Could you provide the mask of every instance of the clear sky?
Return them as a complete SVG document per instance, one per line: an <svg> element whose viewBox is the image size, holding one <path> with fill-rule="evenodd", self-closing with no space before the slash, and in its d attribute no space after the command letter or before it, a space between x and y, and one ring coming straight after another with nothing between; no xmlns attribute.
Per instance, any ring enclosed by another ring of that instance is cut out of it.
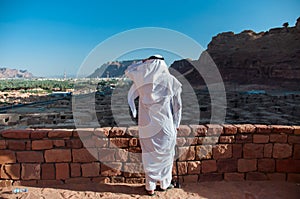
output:
<svg viewBox="0 0 300 199"><path fill-rule="evenodd" d="M206 48L212 37L222 32L231 31L238 33L246 29L250 29L258 32L267 30L276 27L281 27L284 22L289 22L290 26L294 26L297 19L300 15L300 0L294 0L169 0L154 0L150 1L142 0L127 1L123 0L86 1L70 0L0 0L0 67L26 69L38 76L48 76L61 75L65 72L69 75L76 74L85 57L100 43L114 35L130 29L148 27L155 27L166 28L180 32L190 37Z"/></svg>

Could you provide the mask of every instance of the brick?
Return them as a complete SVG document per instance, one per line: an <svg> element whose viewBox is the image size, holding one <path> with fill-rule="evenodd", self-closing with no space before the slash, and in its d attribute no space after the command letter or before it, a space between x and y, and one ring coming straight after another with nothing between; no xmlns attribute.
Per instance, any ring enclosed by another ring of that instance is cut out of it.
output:
<svg viewBox="0 0 300 199"><path fill-rule="evenodd" d="M254 134L253 137L253 143L268 143L269 141L269 135L262 135Z"/></svg>
<svg viewBox="0 0 300 199"><path fill-rule="evenodd" d="M187 176L183 176L183 182L186 183L197 183L198 181L198 175L185 175Z"/></svg>
<svg viewBox="0 0 300 199"><path fill-rule="evenodd" d="M139 163L125 163L123 169L125 178L126 177L145 177L143 167L141 162Z"/></svg>
<svg viewBox="0 0 300 199"><path fill-rule="evenodd" d="M298 135L289 135L288 138L288 143L293 144L300 144L300 136Z"/></svg>
<svg viewBox="0 0 300 199"><path fill-rule="evenodd" d="M82 172L82 176L85 177L94 177L99 176L100 172L100 164L98 162L94 162L92 163L86 163L81 165Z"/></svg>
<svg viewBox="0 0 300 199"><path fill-rule="evenodd" d="M181 161L184 160L194 160L195 158L195 147L191 146L189 147L178 147L179 160Z"/></svg>
<svg viewBox="0 0 300 199"><path fill-rule="evenodd" d="M48 135L49 130L45 130L35 129L35 130L31 132L31 139L42 139L47 137Z"/></svg>
<svg viewBox="0 0 300 199"><path fill-rule="evenodd" d="M8 149L15 150L25 150L26 148L26 141L16 140L9 140L7 141L8 145Z"/></svg>
<svg viewBox="0 0 300 199"><path fill-rule="evenodd" d="M237 132L237 127L233 125L227 124L223 124L224 132L224 134L229 135L235 135Z"/></svg>
<svg viewBox="0 0 300 199"><path fill-rule="evenodd" d="M185 125L180 125L179 129L177 131L177 136L180 137L186 137L190 136L191 132L191 128L189 126Z"/></svg>
<svg viewBox="0 0 300 199"><path fill-rule="evenodd" d="M244 145L243 150L243 157L246 158L263 158L263 153L264 145L262 144L256 144L248 143Z"/></svg>
<svg viewBox="0 0 300 199"><path fill-rule="evenodd" d="M255 159L238 159L238 172L245 172L256 171L257 169L257 160Z"/></svg>
<svg viewBox="0 0 300 199"><path fill-rule="evenodd" d="M79 137L82 139L86 138L87 137L92 137L90 136L94 135L94 130L96 129L92 128L76 128L75 130L74 128L73 134L72 136L76 138L80 138Z"/></svg>
<svg viewBox="0 0 300 199"><path fill-rule="evenodd" d="M246 173L246 180L261 181L268 180L268 178L266 174L258 172L248 172L250 173Z"/></svg>
<svg viewBox="0 0 300 199"><path fill-rule="evenodd" d="M16 161L16 157L14 152L10 150L0 150L0 164L11 163L15 163Z"/></svg>
<svg viewBox="0 0 300 199"><path fill-rule="evenodd" d="M6 144L5 140L0 140L0 149L6 149Z"/></svg>
<svg viewBox="0 0 300 199"><path fill-rule="evenodd" d="M186 175L187 173L187 162L179 162L177 163L178 165L178 174L181 175Z"/></svg>
<svg viewBox="0 0 300 199"><path fill-rule="evenodd" d="M206 173L204 174L200 174L199 177L199 182L203 182L218 181L222 181L223 179L223 178L222 174L218 173Z"/></svg>
<svg viewBox="0 0 300 199"><path fill-rule="evenodd" d="M127 132L127 134L134 137L138 137L138 135L139 131L137 126L130 126L132 127L128 127Z"/></svg>
<svg viewBox="0 0 300 199"><path fill-rule="evenodd" d="M34 163L39 163L44 162L43 152L42 154L42 152L32 151L21 151L23 152L18 152L16 153L17 159L17 161L23 163L23 162Z"/></svg>
<svg viewBox="0 0 300 199"><path fill-rule="evenodd" d="M37 185L37 180L25 180L27 181L22 181L21 185L24 186L31 187L29 186L33 187Z"/></svg>
<svg viewBox="0 0 300 199"><path fill-rule="evenodd" d="M98 136L99 137L104 137L102 138L107 137L109 136L109 132L111 128L112 127L106 127L102 128L96 128L94 131L94 135Z"/></svg>
<svg viewBox="0 0 300 199"><path fill-rule="evenodd" d="M101 176L118 176L122 174L121 170L122 166L122 163L114 162L116 163L110 162L109 165L103 164L101 164Z"/></svg>
<svg viewBox="0 0 300 199"><path fill-rule="evenodd" d="M126 178L125 181L126 183L131 184L141 184L145 183L145 178Z"/></svg>
<svg viewBox="0 0 300 199"><path fill-rule="evenodd" d="M77 163L71 163L70 165L71 173L71 177L80 177L81 175L81 164Z"/></svg>
<svg viewBox="0 0 300 199"><path fill-rule="evenodd" d="M243 145L241 144L232 144L232 157L235 158L241 158L242 156L243 149Z"/></svg>
<svg viewBox="0 0 300 199"><path fill-rule="evenodd" d="M270 137L270 142L282 143L286 143L287 141L287 134L271 134Z"/></svg>
<svg viewBox="0 0 300 199"><path fill-rule="evenodd" d="M202 125L190 125L191 131L191 135L196 136L206 136L208 131L206 126Z"/></svg>
<svg viewBox="0 0 300 199"><path fill-rule="evenodd" d="M219 135L223 134L223 126L216 124L208 124L206 125L208 129L207 130L207 136L221 136Z"/></svg>
<svg viewBox="0 0 300 199"><path fill-rule="evenodd" d="M243 134L245 135L241 134L237 134L236 137L236 143L252 143L253 141L252 142L253 136L252 134Z"/></svg>
<svg viewBox="0 0 300 199"><path fill-rule="evenodd" d="M188 144L186 144L186 139L183 137L177 137L176 140L176 144L179 148L180 147Z"/></svg>
<svg viewBox="0 0 300 199"><path fill-rule="evenodd" d="M204 160L200 163L202 163L202 173L208 173L217 171L217 167L216 160Z"/></svg>
<svg viewBox="0 0 300 199"><path fill-rule="evenodd" d="M220 136L219 139L219 143L234 143L235 141L235 137L233 136Z"/></svg>
<svg viewBox="0 0 300 199"><path fill-rule="evenodd" d="M279 133L292 134L294 129L292 126L278 125L271 125L272 129L272 133Z"/></svg>
<svg viewBox="0 0 300 199"><path fill-rule="evenodd" d="M272 129L272 127L268 125L254 125L256 128L256 133L262 133L267 134L271 133Z"/></svg>
<svg viewBox="0 0 300 199"><path fill-rule="evenodd" d="M68 148L75 149L79 149L83 147L83 144L81 140L79 139L73 139L69 140L66 140L66 147Z"/></svg>
<svg viewBox="0 0 300 199"><path fill-rule="evenodd" d="M126 132L126 128L124 127L113 127L110 131L109 136L112 137L124 136Z"/></svg>
<svg viewBox="0 0 300 199"><path fill-rule="evenodd" d="M244 181L244 173L224 173L224 180L227 181Z"/></svg>
<svg viewBox="0 0 300 199"><path fill-rule="evenodd" d="M42 174L41 176L43 180L54 180L55 178L55 169L54 164L43 164L41 166L41 170Z"/></svg>
<svg viewBox="0 0 300 199"><path fill-rule="evenodd" d="M220 159L224 159L231 158L232 156L232 145L228 144L220 144L213 147L213 158L216 160Z"/></svg>
<svg viewBox="0 0 300 199"><path fill-rule="evenodd" d="M112 148L117 148L115 147L120 148L124 148L129 146L129 138L110 138L110 142L109 146Z"/></svg>
<svg viewBox="0 0 300 199"><path fill-rule="evenodd" d="M48 137L51 138L67 138L72 136L73 130L71 129L53 129L53 130L48 132Z"/></svg>
<svg viewBox="0 0 300 199"><path fill-rule="evenodd" d="M284 173L267 173L267 176L269 180L274 181L286 181L286 174Z"/></svg>
<svg viewBox="0 0 300 199"><path fill-rule="evenodd" d="M292 145L286 144L275 143L273 149L273 157L276 158L287 158L292 156Z"/></svg>
<svg viewBox="0 0 300 199"><path fill-rule="evenodd" d="M1 170L1 179L6 179L19 180L20 178L20 164L4 164L6 165L2 165Z"/></svg>
<svg viewBox="0 0 300 199"><path fill-rule="evenodd" d="M293 155L293 159L300 159L300 144L295 144L294 146L294 150L292 151L294 151Z"/></svg>
<svg viewBox="0 0 300 199"><path fill-rule="evenodd" d="M277 161L276 159L276 171L279 172L298 173L300 172L300 160L286 159L282 160L278 159Z"/></svg>
<svg viewBox="0 0 300 199"><path fill-rule="evenodd" d="M95 136L93 136L93 138L95 142L95 147L99 148L108 147L109 143L109 139L107 138L102 138Z"/></svg>
<svg viewBox="0 0 300 199"><path fill-rule="evenodd" d="M1 133L4 138L21 139L29 139L30 137L31 130L20 130L12 129L8 129L6 130L2 130L2 132Z"/></svg>
<svg viewBox="0 0 300 199"><path fill-rule="evenodd" d="M274 172L275 170L275 160L273 159L258 159L258 171L263 172Z"/></svg>
<svg viewBox="0 0 300 199"><path fill-rule="evenodd" d="M84 149L73 149L72 152L73 162L92 162L97 161L98 157L98 151L95 149L88 149L90 150Z"/></svg>
<svg viewBox="0 0 300 199"><path fill-rule="evenodd" d="M268 143L270 144L265 144L264 147L264 157L271 158L272 157L273 149L273 144Z"/></svg>
<svg viewBox="0 0 300 199"><path fill-rule="evenodd" d="M64 147L65 145L65 140L52 140L53 145L55 148Z"/></svg>
<svg viewBox="0 0 300 199"><path fill-rule="evenodd" d="M40 150L51 149L53 146L52 140L33 140L32 143L32 150Z"/></svg>
<svg viewBox="0 0 300 199"><path fill-rule="evenodd" d="M238 127L237 128L238 133L255 133L256 129L256 127L254 125L250 124L238 124L234 126Z"/></svg>
<svg viewBox="0 0 300 199"><path fill-rule="evenodd" d="M45 153L45 161L48 162L70 162L71 160L71 150L67 149L49 149L51 150L46 150Z"/></svg>
<svg viewBox="0 0 300 199"><path fill-rule="evenodd" d="M142 153L137 153L130 151L128 151L128 154L129 162L142 162ZM116 153L116 157L117 159L117 155Z"/></svg>
<svg viewBox="0 0 300 199"><path fill-rule="evenodd" d="M210 159L212 156L212 145L202 145L200 146L196 146L196 160L206 159Z"/></svg>
<svg viewBox="0 0 300 199"><path fill-rule="evenodd" d="M186 138L186 143L185 144L186 146L197 145L199 137L186 137L185 140Z"/></svg>
<svg viewBox="0 0 300 199"><path fill-rule="evenodd" d="M191 162L187 162L188 171L186 172L190 175L197 174L200 174L201 168L201 162L199 161L189 161Z"/></svg>
<svg viewBox="0 0 300 199"><path fill-rule="evenodd" d="M219 137L215 136L213 137L198 137L198 145L214 145L218 143Z"/></svg>
<svg viewBox="0 0 300 199"><path fill-rule="evenodd" d="M300 126L292 126L294 129L294 134L296 135L300 135Z"/></svg>
<svg viewBox="0 0 300 199"><path fill-rule="evenodd" d="M39 180L40 178L40 173L41 169L40 164L22 164L21 175L21 179L24 180ZM23 186L23 183L22 184Z"/></svg>
<svg viewBox="0 0 300 199"><path fill-rule="evenodd" d="M291 173L287 174L288 176L287 177L287 181L290 182L296 183L300 183L300 174L299 173L295 174L297 173Z"/></svg>
<svg viewBox="0 0 300 199"><path fill-rule="evenodd" d="M82 138L81 140L83 144L84 147L87 148L91 148L95 147L95 139L92 137L84 137L86 138Z"/></svg>
<svg viewBox="0 0 300 199"><path fill-rule="evenodd" d="M129 147L136 146L140 146L139 141L139 139L137 138L131 138L129 141Z"/></svg>
<svg viewBox="0 0 300 199"><path fill-rule="evenodd" d="M217 160L217 168L218 172L222 173L225 172L236 172L237 170L237 159L219 159L221 160Z"/></svg>
<svg viewBox="0 0 300 199"><path fill-rule="evenodd" d="M128 151L124 149L117 149L115 153L115 160L121 162L127 162L128 156Z"/></svg>
<svg viewBox="0 0 300 199"><path fill-rule="evenodd" d="M59 180L64 180L69 178L70 177L69 174L69 164L67 163L56 163L55 165L56 175L56 179Z"/></svg>
<svg viewBox="0 0 300 199"><path fill-rule="evenodd" d="M117 149L105 148L101 148L103 149L99 149L99 161L104 162L108 162L117 160L116 159L116 153Z"/></svg>
<svg viewBox="0 0 300 199"><path fill-rule="evenodd" d="M91 183L91 179L89 178L78 177L76 178L70 178L65 180L65 184L89 184Z"/></svg>

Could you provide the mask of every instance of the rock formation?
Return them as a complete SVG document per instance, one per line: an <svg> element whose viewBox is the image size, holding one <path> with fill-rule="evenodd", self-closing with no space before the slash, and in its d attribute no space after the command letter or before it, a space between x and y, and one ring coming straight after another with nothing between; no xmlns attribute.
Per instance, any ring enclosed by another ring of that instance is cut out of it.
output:
<svg viewBox="0 0 300 199"><path fill-rule="evenodd" d="M300 71L300 18L298 18L296 26L292 27L274 28L264 32L256 33L250 30L246 30L238 34L230 32L221 33L211 39L213 40L208 45L208 49L202 53L208 53L218 67L224 82L240 85L253 84L267 85L281 87L279 88L299 89ZM204 84L203 80L197 73L193 72L193 63L189 60L182 60L174 62L170 67L182 74L195 86Z"/></svg>
<svg viewBox="0 0 300 199"><path fill-rule="evenodd" d="M34 75L26 70L21 70L5 68L0 68L0 78L32 78L33 76Z"/></svg>

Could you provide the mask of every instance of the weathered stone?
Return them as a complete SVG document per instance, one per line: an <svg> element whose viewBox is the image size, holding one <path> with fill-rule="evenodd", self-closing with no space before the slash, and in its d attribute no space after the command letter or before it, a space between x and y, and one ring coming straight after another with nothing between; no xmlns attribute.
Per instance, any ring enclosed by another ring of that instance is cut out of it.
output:
<svg viewBox="0 0 300 199"><path fill-rule="evenodd" d="M46 150L45 153L45 161L48 162L70 162L71 160L71 150L67 149L49 149L51 150Z"/></svg>
<svg viewBox="0 0 300 199"><path fill-rule="evenodd" d="M200 146L196 146L196 160L206 159L210 159L212 156L212 145L202 145Z"/></svg>
<svg viewBox="0 0 300 199"><path fill-rule="evenodd" d="M109 132L111 128L112 127L106 127L102 128L97 128L94 130L94 134L99 137L108 137L109 136Z"/></svg>
<svg viewBox="0 0 300 199"><path fill-rule="evenodd" d="M244 134L246 135L241 134L237 134L236 137L236 143L252 143L252 139L253 135L249 134Z"/></svg>
<svg viewBox="0 0 300 199"><path fill-rule="evenodd" d="M110 165L101 164L101 176L118 176L122 174L121 170L122 166L122 163L114 162L116 163L111 162L111 163L108 164Z"/></svg>
<svg viewBox="0 0 300 199"><path fill-rule="evenodd" d="M256 171L257 169L257 160L255 159L238 159L238 172L245 172Z"/></svg>
<svg viewBox="0 0 300 199"><path fill-rule="evenodd" d="M115 153L115 160L119 162L126 162L128 158L128 151L124 149L117 149Z"/></svg>
<svg viewBox="0 0 300 199"><path fill-rule="evenodd" d="M202 125L190 125L191 129L191 135L196 136L206 136L208 131L206 126Z"/></svg>
<svg viewBox="0 0 300 199"><path fill-rule="evenodd" d="M33 140L32 143L32 150L40 150L51 149L53 146L52 140Z"/></svg>
<svg viewBox="0 0 300 199"><path fill-rule="evenodd" d="M228 144L220 144L213 147L213 158L216 160L220 159L224 159L231 158L232 156L232 145Z"/></svg>
<svg viewBox="0 0 300 199"><path fill-rule="evenodd" d="M100 172L100 164L98 162L94 162L92 163L86 163L81 165L82 172L82 176L85 177L94 177L99 176Z"/></svg>
<svg viewBox="0 0 300 199"><path fill-rule="evenodd" d="M110 138L110 142L109 146L112 148L124 148L129 146L129 138Z"/></svg>
<svg viewBox="0 0 300 199"><path fill-rule="evenodd" d="M235 135L237 132L237 127L233 125L227 124L223 124L224 130L224 134L229 135Z"/></svg>
<svg viewBox="0 0 300 199"><path fill-rule="evenodd" d="M180 137L187 137L189 136L191 132L191 128L189 126L185 125L180 125L179 129L177 131L177 136Z"/></svg>
<svg viewBox="0 0 300 199"><path fill-rule="evenodd" d="M271 133L272 129L271 126L267 125L256 125L258 124L254 125L256 128L256 133L263 133L267 134Z"/></svg>
<svg viewBox="0 0 300 199"><path fill-rule="evenodd" d="M209 173L217 171L217 167L216 160L204 160L200 163L202 163L202 173Z"/></svg>
<svg viewBox="0 0 300 199"><path fill-rule="evenodd" d="M279 133L292 134L294 129L292 126L278 125L271 125L272 128L272 132L275 133Z"/></svg>
<svg viewBox="0 0 300 199"><path fill-rule="evenodd" d="M207 126L207 136L221 136L219 135L223 134L223 126L216 124L209 124L205 125Z"/></svg>
<svg viewBox="0 0 300 199"><path fill-rule="evenodd" d="M248 124L238 124L234 126L238 127L237 128L238 133L254 133L256 131L256 127L254 125Z"/></svg>
<svg viewBox="0 0 300 199"><path fill-rule="evenodd" d="M54 180L55 178L55 169L54 164L43 164L41 165L42 179L45 180Z"/></svg>
<svg viewBox="0 0 300 199"><path fill-rule="evenodd" d="M119 149L103 148L98 150L100 151L99 152L98 156L100 161L102 162L106 162L115 161L116 159L115 160L116 156L116 151Z"/></svg>
<svg viewBox="0 0 300 199"><path fill-rule="evenodd" d="M21 175L21 179L26 180L39 180L40 178L40 170L41 172L40 164L22 164Z"/></svg>
<svg viewBox="0 0 300 199"><path fill-rule="evenodd" d="M187 173L187 162L178 162L178 174L181 175L186 175Z"/></svg>
<svg viewBox="0 0 300 199"><path fill-rule="evenodd" d="M64 180L69 178L70 177L69 174L69 164L67 163L57 163L55 164L56 174L56 179L59 180Z"/></svg>
<svg viewBox="0 0 300 199"><path fill-rule="evenodd" d="M178 151L179 159L180 161L193 160L195 159L195 147L191 146L189 147L178 147Z"/></svg>
<svg viewBox="0 0 300 199"><path fill-rule="evenodd" d="M248 143L244 145L243 150L243 157L246 158L263 158L263 153L264 145L262 144L256 144Z"/></svg>
<svg viewBox="0 0 300 199"><path fill-rule="evenodd" d="M126 177L144 177L144 173L142 172L144 172L143 167L141 162L139 163L125 163L124 166L124 172L125 170L124 175Z"/></svg>
<svg viewBox="0 0 300 199"><path fill-rule="evenodd" d="M0 172L1 179L9 179L16 180L20 179L20 164L6 164L2 165L1 170L1 174Z"/></svg>
<svg viewBox="0 0 300 199"><path fill-rule="evenodd" d="M287 158L292 156L292 145L286 144L275 143L273 149L273 157L276 158Z"/></svg>
<svg viewBox="0 0 300 199"><path fill-rule="evenodd" d="M220 136L219 139L219 143L234 143L235 141L235 137L233 136Z"/></svg>
<svg viewBox="0 0 300 199"><path fill-rule="evenodd" d="M10 150L0 150L0 164L13 163L17 162L16 161L16 157L14 152Z"/></svg>
<svg viewBox="0 0 300 199"><path fill-rule="evenodd" d="M189 161L188 163L187 161L188 173L189 175L196 174L200 174L201 168L201 162L199 161Z"/></svg>
<svg viewBox="0 0 300 199"><path fill-rule="evenodd" d="M20 151L22 152L18 152L16 153L17 159L17 161L21 163L25 162L32 163L39 163L44 162L43 152L42 154L42 152L32 151Z"/></svg>
<svg viewBox="0 0 300 199"><path fill-rule="evenodd" d="M120 136L124 136L126 132L126 128L122 127L113 127L110 131L110 132L109 136L112 137Z"/></svg>

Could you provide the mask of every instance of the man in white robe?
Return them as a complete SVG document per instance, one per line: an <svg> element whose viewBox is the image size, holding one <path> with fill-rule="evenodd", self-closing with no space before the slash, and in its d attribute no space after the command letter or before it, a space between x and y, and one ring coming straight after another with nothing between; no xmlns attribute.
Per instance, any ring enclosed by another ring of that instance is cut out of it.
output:
<svg viewBox="0 0 300 199"><path fill-rule="evenodd" d="M181 117L181 84L176 78L169 73L168 68L162 56L158 55L155 55L128 67L125 73L133 82L128 94L128 100L133 116L136 117L137 111L133 100L139 96L139 106L138 119L139 135L142 151L142 158L146 181L145 187L149 195L153 195L156 187L156 182L159 181L161 190L165 190L172 187L171 183L172 177L172 169L175 152L175 148L177 132L180 123Z"/></svg>

